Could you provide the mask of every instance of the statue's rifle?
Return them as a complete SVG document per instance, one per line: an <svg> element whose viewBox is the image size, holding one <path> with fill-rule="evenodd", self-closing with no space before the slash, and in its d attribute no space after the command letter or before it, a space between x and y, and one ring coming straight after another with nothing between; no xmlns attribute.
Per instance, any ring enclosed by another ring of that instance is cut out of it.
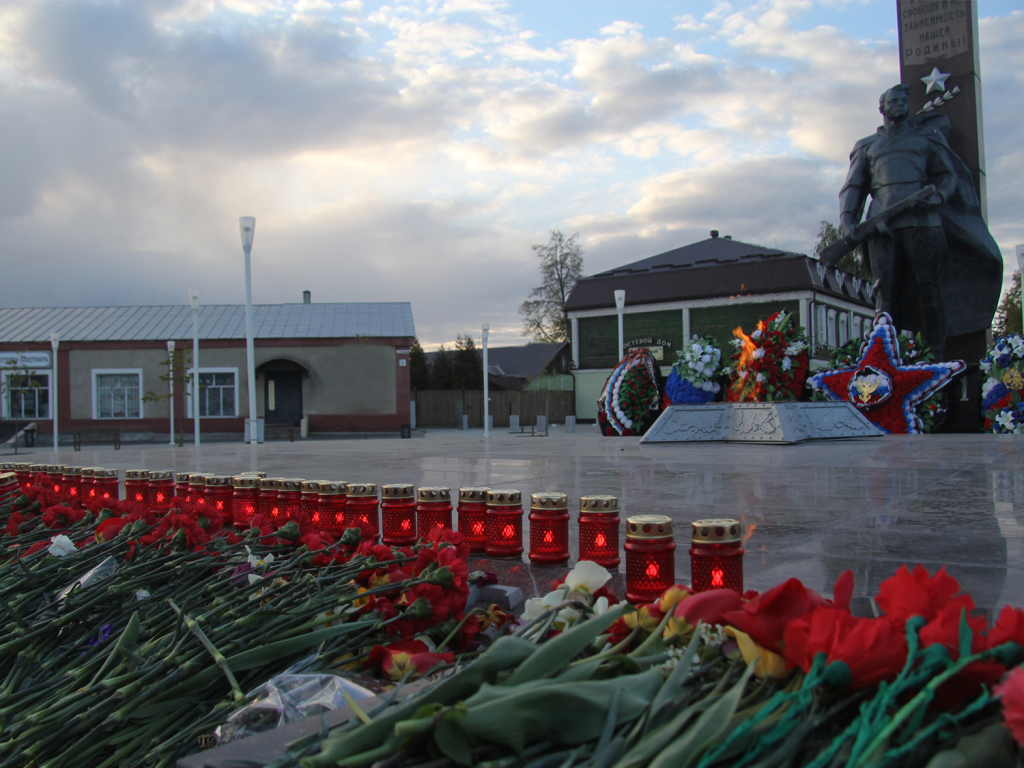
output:
<svg viewBox="0 0 1024 768"><path fill-rule="evenodd" d="M854 249L857 245L875 238L880 232L891 234L888 228L888 221L892 218L915 206L916 203L926 200L936 191L934 185L927 185L920 190L897 203L866 219L857 226L851 235L844 236L821 250L819 257L819 261L826 266L832 268L839 262L841 258Z"/></svg>

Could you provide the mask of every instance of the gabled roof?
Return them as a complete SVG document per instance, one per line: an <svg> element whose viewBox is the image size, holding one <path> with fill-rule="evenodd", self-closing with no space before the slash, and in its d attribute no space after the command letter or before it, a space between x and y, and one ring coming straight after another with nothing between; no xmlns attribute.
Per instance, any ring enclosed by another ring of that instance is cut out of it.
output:
<svg viewBox="0 0 1024 768"><path fill-rule="evenodd" d="M871 307L873 302L870 283L843 272L827 268L808 256L717 237L708 239L582 279L577 283L566 304L566 311L614 307L614 290L625 289L627 305L743 296L803 290L815 290Z"/></svg>
<svg viewBox="0 0 1024 768"><path fill-rule="evenodd" d="M0 342L49 342L51 332L57 332L62 341L160 341L192 338L191 308L187 306L137 306L129 307L39 308L0 308ZM388 303L336 303L253 305L254 339L344 338L357 336L374 337L414 337L415 331L410 302ZM209 305L199 309L199 335L202 340L245 339L245 305Z"/></svg>
<svg viewBox="0 0 1024 768"><path fill-rule="evenodd" d="M553 359L569 345L566 341L557 343L530 343L525 345L501 347L488 347L488 372L491 376L534 379L542 375ZM429 362L433 363L436 352L428 352L427 357Z"/></svg>

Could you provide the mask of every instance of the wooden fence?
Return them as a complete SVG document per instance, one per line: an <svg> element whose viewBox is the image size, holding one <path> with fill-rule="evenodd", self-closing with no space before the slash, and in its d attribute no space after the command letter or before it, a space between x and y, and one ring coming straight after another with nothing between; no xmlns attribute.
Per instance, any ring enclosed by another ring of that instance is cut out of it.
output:
<svg viewBox="0 0 1024 768"><path fill-rule="evenodd" d="M509 415L519 415L521 426L536 425L536 416L547 416L548 424L564 424L566 415L575 415L575 393L571 391L527 391L498 391L490 393L490 411L496 428L509 426ZM483 392L468 390L426 390L413 392L413 398L416 405L416 427L458 428L460 416L467 415L469 428L483 428Z"/></svg>

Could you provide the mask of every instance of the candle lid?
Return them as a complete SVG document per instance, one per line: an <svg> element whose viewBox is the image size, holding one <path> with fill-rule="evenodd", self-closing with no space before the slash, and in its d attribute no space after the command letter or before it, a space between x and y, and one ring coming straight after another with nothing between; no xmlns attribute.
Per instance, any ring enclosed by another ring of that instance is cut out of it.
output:
<svg viewBox="0 0 1024 768"><path fill-rule="evenodd" d="M258 488L265 490L277 490L277 483L280 478L258 478Z"/></svg>
<svg viewBox="0 0 1024 768"><path fill-rule="evenodd" d="M231 476L221 475L208 475L206 478L206 487L231 487L233 479Z"/></svg>
<svg viewBox="0 0 1024 768"><path fill-rule="evenodd" d="M692 522L692 543L727 543L742 541L742 527L736 519L706 519Z"/></svg>
<svg viewBox="0 0 1024 768"><path fill-rule="evenodd" d="M290 492L297 491L301 491L302 479L292 478L278 478L276 481L279 492L284 491Z"/></svg>
<svg viewBox="0 0 1024 768"><path fill-rule="evenodd" d="M17 465L13 462L0 462L0 472L6 473L15 471Z"/></svg>
<svg viewBox="0 0 1024 768"><path fill-rule="evenodd" d="M236 476L254 477L262 479L266 477L267 473L263 471L248 471L240 473Z"/></svg>
<svg viewBox="0 0 1024 768"><path fill-rule="evenodd" d="M160 481L173 480L174 474L171 470L153 470L148 472L150 481Z"/></svg>
<svg viewBox="0 0 1024 768"><path fill-rule="evenodd" d="M15 472L22 472L29 471L32 465L31 463L23 462L16 462L13 466Z"/></svg>
<svg viewBox="0 0 1024 768"><path fill-rule="evenodd" d="M451 490L447 487L420 487L417 491L417 500L421 503L429 503L450 502Z"/></svg>
<svg viewBox="0 0 1024 768"><path fill-rule="evenodd" d="M82 473L82 467L78 466L64 466L62 469L63 474L69 476L80 476Z"/></svg>
<svg viewBox="0 0 1024 768"><path fill-rule="evenodd" d="M175 472L175 478L176 484L188 484L190 479L190 472Z"/></svg>
<svg viewBox="0 0 1024 768"><path fill-rule="evenodd" d="M531 509L536 510L565 510L568 506L566 494L561 492L539 492L531 495Z"/></svg>
<svg viewBox="0 0 1024 768"><path fill-rule="evenodd" d="M415 494L413 483L394 483L392 484L385 484L381 486L381 493L383 498L387 499L414 498Z"/></svg>
<svg viewBox="0 0 1024 768"><path fill-rule="evenodd" d="M491 489L488 487L464 487L459 489L459 496L460 500L472 502L486 502L486 493Z"/></svg>
<svg viewBox="0 0 1024 768"><path fill-rule="evenodd" d="M233 488L252 489L258 488L261 477L237 475L232 478L232 484Z"/></svg>
<svg viewBox="0 0 1024 768"><path fill-rule="evenodd" d="M347 483L344 481L324 481L319 484L319 495L339 496L343 496L347 495Z"/></svg>
<svg viewBox="0 0 1024 768"><path fill-rule="evenodd" d="M45 473L50 465L41 463L33 463L28 465L29 469L35 474L40 473Z"/></svg>
<svg viewBox="0 0 1024 768"><path fill-rule="evenodd" d="M202 473L191 473L188 480L190 486L205 486L206 480L207 475Z"/></svg>
<svg viewBox="0 0 1024 768"><path fill-rule="evenodd" d="M46 470L47 474L60 473L63 469L62 465L50 464L52 465L46 465Z"/></svg>
<svg viewBox="0 0 1024 768"><path fill-rule="evenodd" d="M520 505L522 500L521 491L512 489L492 489L487 492L487 505L492 506L499 506Z"/></svg>
<svg viewBox="0 0 1024 768"><path fill-rule="evenodd" d="M81 474L83 478L92 478L96 476L96 473L103 469L100 467L83 467Z"/></svg>
<svg viewBox="0 0 1024 768"><path fill-rule="evenodd" d="M149 470L141 469L130 469L125 471L125 481L134 480L146 480L150 479Z"/></svg>
<svg viewBox="0 0 1024 768"><path fill-rule="evenodd" d="M301 492L304 494L315 493L319 493L320 484L329 481L323 480L303 480L301 486Z"/></svg>
<svg viewBox="0 0 1024 768"><path fill-rule="evenodd" d="M99 478L114 479L118 479L118 470L114 469L107 469L102 468L94 470L94 477Z"/></svg>
<svg viewBox="0 0 1024 768"><path fill-rule="evenodd" d="M580 497L580 513L618 513L619 509L618 497L610 495L589 495Z"/></svg>
<svg viewBox="0 0 1024 768"><path fill-rule="evenodd" d="M377 499L377 487L376 483L347 483L347 493L348 497L368 498L371 497Z"/></svg>
<svg viewBox="0 0 1024 768"><path fill-rule="evenodd" d="M627 539L671 539L673 535L671 518L663 515L641 515L627 518Z"/></svg>
<svg viewBox="0 0 1024 768"><path fill-rule="evenodd" d="M16 475L12 472L4 472L0 474L0 486L9 484L13 483L17 483Z"/></svg>

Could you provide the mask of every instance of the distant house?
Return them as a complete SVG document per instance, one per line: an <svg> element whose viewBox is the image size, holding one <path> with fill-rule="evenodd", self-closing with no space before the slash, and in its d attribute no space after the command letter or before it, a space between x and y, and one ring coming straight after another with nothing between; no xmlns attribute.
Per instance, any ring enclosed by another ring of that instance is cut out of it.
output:
<svg viewBox="0 0 1024 768"><path fill-rule="evenodd" d="M530 343L525 345L488 348L488 387L496 391L542 390L546 389L572 391L573 385L571 345L566 342L553 343ZM428 361L432 364L436 352L428 352Z"/></svg>
<svg viewBox="0 0 1024 768"><path fill-rule="evenodd" d="M579 280L565 306L571 325L577 416L582 419L596 418L596 401L611 370L626 350L648 346L667 374L684 340L694 335L711 336L723 347L733 339L733 328L742 327L748 334L760 320L779 310L795 313L810 337L812 366L827 361L829 350L869 333L874 315L873 290L870 282L824 265L806 255L739 242L712 232L710 238ZM614 291L625 290L623 321L623 349L618 349L618 325Z"/></svg>

